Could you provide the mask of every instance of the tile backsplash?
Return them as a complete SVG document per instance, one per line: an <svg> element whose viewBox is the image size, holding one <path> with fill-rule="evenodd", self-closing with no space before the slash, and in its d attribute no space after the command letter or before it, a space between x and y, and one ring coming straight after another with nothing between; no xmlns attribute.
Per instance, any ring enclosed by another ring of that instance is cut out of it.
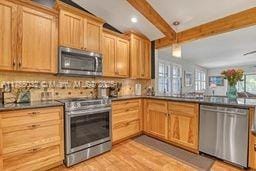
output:
<svg viewBox="0 0 256 171"><path fill-rule="evenodd" d="M10 72L0 72L0 78L1 84L8 82L13 84L16 83L22 84L20 83L40 83L40 86L35 88L31 88L30 93L31 91L31 101L40 101L42 97L42 93L50 95L50 99L61 99L65 98L86 97L94 97L96 94L96 89L89 86L82 86L80 85L87 85L91 83L96 83L104 81L105 82L112 82L110 83L117 82L122 83L122 87L119 94L122 96L130 95L134 95L135 91L135 84L142 84L142 94L146 94L147 87L154 85L154 80L135 80L127 78L127 79L110 78L100 77L95 78L87 77L75 77L59 76L48 74L23 73ZM43 84L50 84L54 83L54 86L48 88L44 88ZM63 83L68 83L72 86L58 86ZM12 96L12 92L7 97ZM79 86L73 86L79 84Z"/></svg>

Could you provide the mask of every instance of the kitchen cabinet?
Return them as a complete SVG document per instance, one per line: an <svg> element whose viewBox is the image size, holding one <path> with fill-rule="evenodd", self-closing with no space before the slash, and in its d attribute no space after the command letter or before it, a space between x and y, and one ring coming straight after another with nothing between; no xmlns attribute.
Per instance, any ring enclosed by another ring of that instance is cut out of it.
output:
<svg viewBox="0 0 256 171"><path fill-rule="evenodd" d="M112 104L112 138L113 142L115 143L120 141L131 137L140 134L142 130L142 111L141 100L139 99L134 99L134 100L114 101Z"/></svg>
<svg viewBox="0 0 256 171"><path fill-rule="evenodd" d="M63 133L64 129L63 124L63 107L50 107L48 108L30 109L24 110L10 111L6 111L0 112L0 170L38 170L47 167L55 165L61 164L64 157L64 144Z"/></svg>
<svg viewBox="0 0 256 171"><path fill-rule="evenodd" d="M15 4L11 2L7 1L0 1L0 70L13 70L15 69L16 61L16 44L15 46L17 39L17 10L18 6Z"/></svg>
<svg viewBox="0 0 256 171"><path fill-rule="evenodd" d="M129 77L129 41L124 38L121 38L115 35L111 34L110 34L105 31L103 35L103 74L104 76L115 77Z"/></svg>
<svg viewBox="0 0 256 171"><path fill-rule="evenodd" d="M169 132L168 139L172 142L183 147L193 150L198 151L198 122L199 118L198 117L199 105L194 103L173 102L168 102L169 123Z"/></svg>
<svg viewBox="0 0 256 171"><path fill-rule="evenodd" d="M91 51L97 52L100 53L102 52L101 45L102 47L102 30L103 26L102 23L87 19L85 30L84 39L86 46L86 50Z"/></svg>
<svg viewBox="0 0 256 171"><path fill-rule="evenodd" d="M0 22L2 22L0 32L2 38L0 40L0 59L1 63L0 66L0 70L18 71L33 72L52 73L56 73L57 44L57 16L54 14L40 8L25 4L19 3L18 5L8 1L0 1Z"/></svg>
<svg viewBox="0 0 256 171"><path fill-rule="evenodd" d="M130 74L131 78L136 79L150 79L151 77L151 51L151 44L149 40L144 37L136 35L132 33L130 35L130 64L131 62L130 69Z"/></svg>
<svg viewBox="0 0 256 171"><path fill-rule="evenodd" d="M91 51L99 53L103 52L102 51L102 39L103 25L104 21L103 20L88 13L80 10L62 2L58 1L57 3L57 7L60 11L59 18L59 36L59 42L61 46L63 46L77 49Z"/></svg>
<svg viewBox="0 0 256 171"><path fill-rule="evenodd" d="M167 139L168 137L168 118L167 101L155 100L145 100L144 105L144 130L145 132L162 139Z"/></svg>
<svg viewBox="0 0 256 171"><path fill-rule="evenodd" d="M74 14L70 12L64 10L60 10L59 25L59 40L61 45L64 46L78 49L82 49L86 48L86 45L84 45L84 21L86 21L82 16Z"/></svg>
<svg viewBox="0 0 256 171"><path fill-rule="evenodd" d="M256 137L255 133L251 132L251 129L249 129L249 154L248 166L253 169L256 169ZM255 108L250 108L249 111L249 126L250 126L249 128L253 125L255 114Z"/></svg>
<svg viewBox="0 0 256 171"><path fill-rule="evenodd" d="M19 22L21 22L21 26L19 29L19 33L20 41L18 45L18 54L19 59L18 68L19 71L40 72L47 73L56 73L57 44L57 21L56 17L39 11L38 10L25 7L20 7L20 18Z"/></svg>

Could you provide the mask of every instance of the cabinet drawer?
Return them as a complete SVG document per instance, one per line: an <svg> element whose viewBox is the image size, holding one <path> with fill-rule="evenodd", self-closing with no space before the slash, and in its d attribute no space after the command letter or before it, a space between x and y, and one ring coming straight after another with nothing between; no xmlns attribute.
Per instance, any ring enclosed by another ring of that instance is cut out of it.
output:
<svg viewBox="0 0 256 171"><path fill-rule="evenodd" d="M62 107L57 107L59 108L45 108L29 110L23 110L4 112L0 113L2 122L1 123L3 128L8 127L17 126L27 124L32 124L40 122L50 121L54 120L58 120L62 119L62 115L63 115L62 111Z"/></svg>
<svg viewBox="0 0 256 171"><path fill-rule="evenodd" d="M61 121L53 121L49 122L46 122L38 124L30 125L23 125L23 126L3 128L2 131L2 148L3 154L5 154L29 148L53 142L60 142L61 140L62 130L62 126Z"/></svg>
<svg viewBox="0 0 256 171"><path fill-rule="evenodd" d="M167 113L167 103L166 101L156 100L149 100L145 101L147 102L147 109L150 110L156 111L158 112Z"/></svg>
<svg viewBox="0 0 256 171"><path fill-rule="evenodd" d="M51 146L47 145L35 148L23 150L13 153L7 155L3 155L2 160L3 166L3 170L6 171L6 170L11 171L28 171L37 170L43 167L45 167L63 160L63 154L61 150L61 146L58 144L51 144Z"/></svg>
<svg viewBox="0 0 256 171"><path fill-rule="evenodd" d="M133 110L138 110L140 108L140 104L141 100L137 100L138 99L134 100L127 100L123 101L113 102L112 107L113 114L114 113L120 113Z"/></svg>
<svg viewBox="0 0 256 171"><path fill-rule="evenodd" d="M185 115L195 115L197 112L198 108L198 104L194 103L190 103L176 102L168 102L168 110L171 115L172 112Z"/></svg>
<svg viewBox="0 0 256 171"><path fill-rule="evenodd" d="M140 127L139 120L134 120L132 121L125 121L114 124L113 125L113 142L126 138L140 132Z"/></svg>
<svg viewBox="0 0 256 171"><path fill-rule="evenodd" d="M139 113L140 115L140 111L138 110L135 110L126 112L118 113L113 114L112 119L113 119L112 121L114 124L117 123L124 121L126 121L135 120L140 118Z"/></svg>

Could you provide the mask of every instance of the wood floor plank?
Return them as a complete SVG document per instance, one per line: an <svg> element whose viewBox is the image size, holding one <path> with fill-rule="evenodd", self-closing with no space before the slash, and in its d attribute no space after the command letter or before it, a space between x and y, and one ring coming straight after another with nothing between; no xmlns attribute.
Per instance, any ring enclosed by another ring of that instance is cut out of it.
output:
<svg viewBox="0 0 256 171"><path fill-rule="evenodd" d="M128 140L119 144L115 145L111 151L81 163L69 168L67 168L63 165L55 168L49 171L197 171L198 169L184 163L170 156L143 145L139 143L132 140ZM232 166L218 161L216 161L210 171L241 171L241 169Z"/></svg>

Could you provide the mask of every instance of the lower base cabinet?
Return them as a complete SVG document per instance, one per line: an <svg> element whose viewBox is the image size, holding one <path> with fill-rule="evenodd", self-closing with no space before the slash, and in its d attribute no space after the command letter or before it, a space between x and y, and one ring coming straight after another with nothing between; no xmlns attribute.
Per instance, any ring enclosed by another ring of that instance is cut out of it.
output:
<svg viewBox="0 0 256 171"><path fill-rule="evenodd" d="M141 100L134 99L134 100L114 101L112 104L112 137L113 143L116 143L120 141L131 137L132 136L139 134L142 130L141 117L142 111L141 113L142 108L141 104Z"/></svg>
<svg viewBox="0 0 256 171"><path fill-rule="evenodd" d="M52 107L50 108L33 109L25 110L10 111L4 112L0 112L0 170L7 171L22 171L26 171L39 170L44 168L48 170L50 166L62 163L64 156L64 145L63 134L64 130L63 123L63 107Z"/></svg>
<svg viewBox="0 0 256 171"><path fill-rule="evenodd" d="M153 100L144 100L144 131L145 133L165 141L181 147L196 153L198 152L198 125L199 117L198 119L199 111L199 105L195 103L173 102L168 102L165 100Z"/></svg>
<svg viewBox="0 0 256 171"><path fill-rule="evenodd" d="M167 101L153 100L145 100L144 103L144 131L150 134L163 139L167 139L168 137L168 118Z"/></svg>
<svg viewBox="0 0 256 171"><path fill-rule="evenodd" d="M198 136L199 132L198 131L199 119L198 115L199 111L199 105L194 103L168 102L169 123L169 129L168 140L174 143L174 144L193 151L196 152L198 151Z"/></svg>

